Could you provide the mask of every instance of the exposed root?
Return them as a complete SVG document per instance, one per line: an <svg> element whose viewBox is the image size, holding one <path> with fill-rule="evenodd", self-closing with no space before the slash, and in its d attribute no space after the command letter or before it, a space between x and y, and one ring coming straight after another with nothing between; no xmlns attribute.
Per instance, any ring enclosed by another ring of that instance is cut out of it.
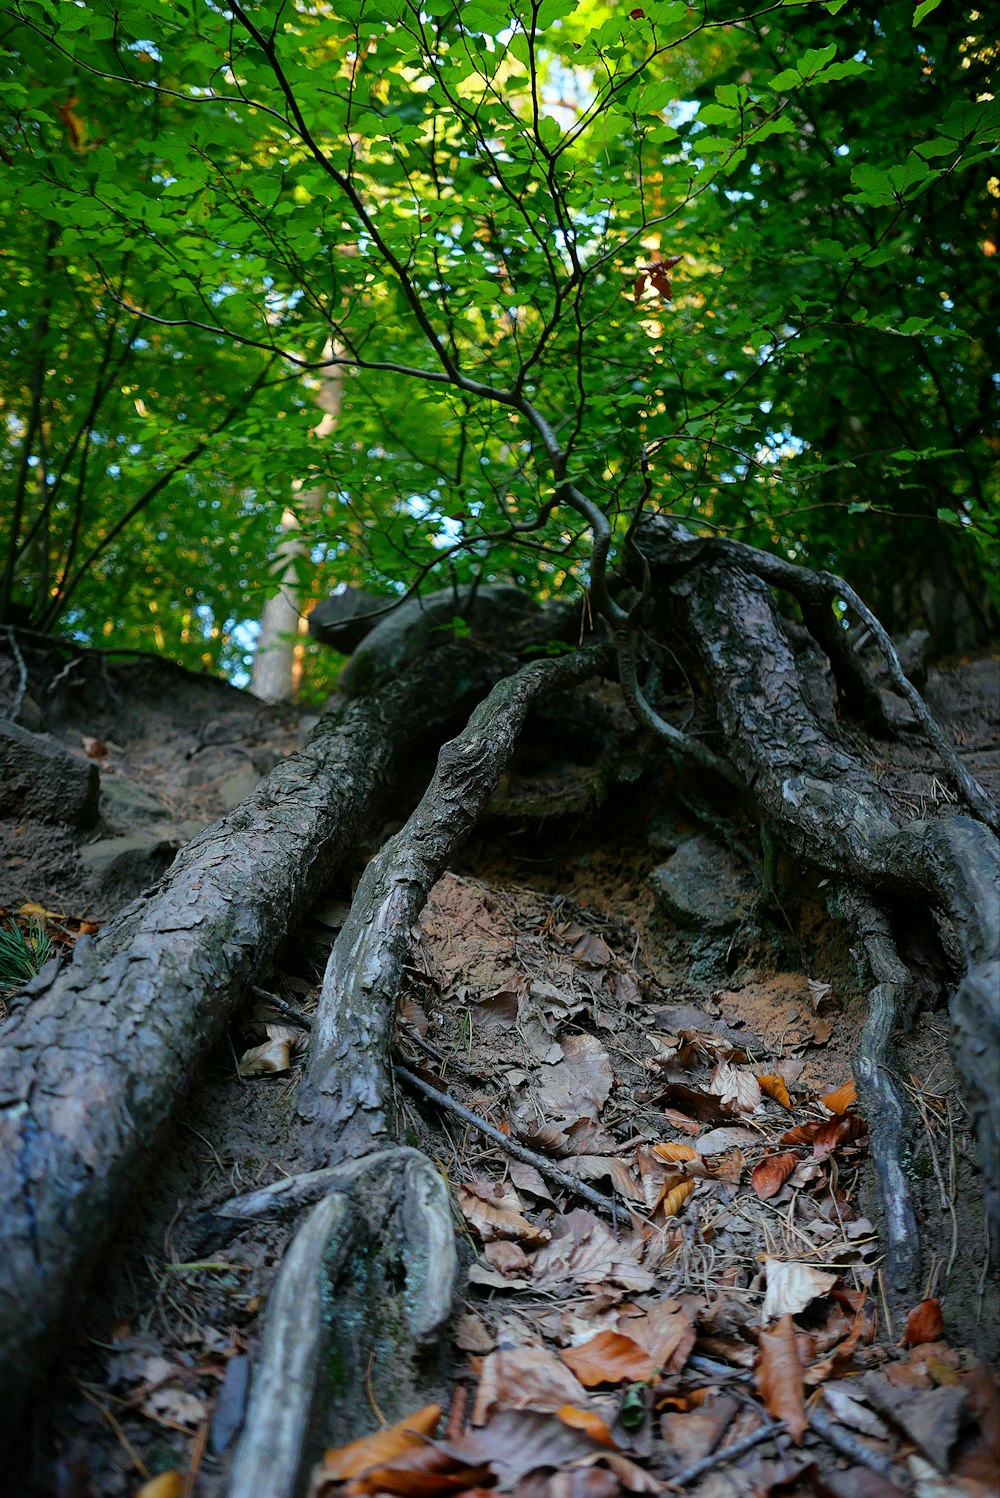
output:
<svg viewBox="0 0 1000 1498"><path fill-rule="evenodd" d="M919 1234L908 1180L901 1166L906 1127L903 1097L895 1082L892 1061L893 1035L910 980L909 972L898 957L886 917L854 891L843 890L839 902L863 949L868 970L876 982L868 993L869 1011L854 1060L855 1081L872 1140L872 1160L878 1183L886 1242L885 1274L891 1287L898 1292L913 1291L921 1274Z"/></svg>
<svg viewBox="0 0 1000 1498"><path fill-rule="evenodd" d="M418 1151L403 1149L380 1153L357 1165L348 1189L333 1190L314 1207L286 1253L270 1301L264 1338L255 1365L252 1396L228 1482L228 1498L293 1498L321 1449L343 1437L336 1418L345 1390L363 1383L371 1351L379 1407L390 1421L429 1401L442 1380L439 1341L450 1317L457 1264L447 1188L437 1170Z"/></svg>

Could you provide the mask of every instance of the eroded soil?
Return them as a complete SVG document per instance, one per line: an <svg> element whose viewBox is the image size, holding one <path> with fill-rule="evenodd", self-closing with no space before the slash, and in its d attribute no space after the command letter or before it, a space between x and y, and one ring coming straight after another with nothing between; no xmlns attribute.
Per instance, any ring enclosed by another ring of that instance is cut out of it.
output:
<svg viewBox="0 0 1000 1498"><path fill-rule="evenodd" d="M824 880L782 861L768 889L755 828L710 821L621 719L611 689L598 688L587 711L606 731L555 751L552 724L538 724L488 818L434 893L420 921L399 1009L398 1062L614 1204L613 1221L421 1094L399 1087L399 1135L439 1164L453 1193L465 1273L443 1406L466 1399L477 1428L510 1447L509 1421L531 1415L550 1476L518 1476L507 1485L536 1498L558 1472L592 1496L655 1490L761 1425L763 1406L794 1424L792 1406L753 1371L760 1329L794 1315L807 1397L911 1490L979 1494L990 1477L990 1386L970 1371L997 1355L998 1281L988 1266L972 1150L947 1046L947 962L933 934L899 923L899 938L918 980L898 1065L913 1105L909 1173L924 1235L927 1282L903 1305L881 1282L878 1219L863 1122L850 1098L851 1058L866 1010L863 987ZM132 1496L162 1473L164 1494L219 1494L245 1407L247 1377L289 1227L255 1225L229 1241L202 1243L192 1226L203 1209L306 1168L293 1111L302 1062L323 966L374 838L288 942L286 953L179 1106L169 1135L135 1191L16 1458L10 1493ZM65 667L32 658L25 724L86 759L85 736L102 785L100 822L84 832L22 816L1 826L5 912L36 906L54 939L66 946L161 874L177 846L240 797L303 732L297 713L271 710L230 688L149 662ZM872 1477L870 1463L807 1434L801 1447L784 1435L688 1485L706 1498L787 1490L851 1493ZM997 662L987 659L932 673L926 694L981 778L996 792ZM947 811L950 799L921 740L908 735L866 750L907 816ZM374 1431L393 1402L393 1360L373 1345L365 1381L350 1393L351 1426ZM857 1392L870 1374L917 1402L901 1413Z"/></svg>

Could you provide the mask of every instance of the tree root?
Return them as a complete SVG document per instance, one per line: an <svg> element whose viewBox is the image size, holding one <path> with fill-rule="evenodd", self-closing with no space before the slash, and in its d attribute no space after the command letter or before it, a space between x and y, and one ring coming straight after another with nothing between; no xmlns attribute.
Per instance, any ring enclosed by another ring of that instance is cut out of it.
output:
<svg viewBox="0 0 1000 1498"><path fill-rule="evenodd" d="M427 1401L429 1371L450 1307L456 1259L447 1191L435 1166L414 1151L378 1149L392 1134L389 1044L395 1003L415 921L431 889L493 795L533 701L592 675L609 657L596 648L568 658L534 662L496 686L460 735L442 748L432 782L406 825L368 865L327 964L313 1035L307 1081L298 1102L320 1157L339 1164L255 1194L251 1210L289 1204L316 1189L336 1188L315 1206L287 1253L269 1309L250 1413L231 1474L227 1498L282 1498L291 1494L310 1457L310 1439L329 1444L358 1434L335 1429L337 1404L350 1419L346 1390L364 1386L365 1371L356 1365L366 1333L374 1354L396 1370L381 1399L389 1419ZM213 1213L216 1221L233 1221L233 1202ZM235 1214L246 1221L246 1198ZM396 1291L401 1269L406 1289ZM404 1181L394 1178L402 1161Z"/></svg>
<svg viewBox="0 0 1000 1498"><path fill-rule="evenodd" d="M4 1027L0 1054L0 1394L10 1432L47 1348L80 1301L81 1283L169 1115L262 966L270 961L294 914L324 888L338 859L354 845L406 750L443 723L468 696L479 697L496 675L496 657L451 644L374 698L348 704L338 715L322 721L308 748L280 762L247 800L188 844L159 885L128 907L94 939L80 939L68 967L48 966L31 985Z"/></svg>
<svg viewBox="0 0 1000 1498"><path fill-rule="evenodd" d="M910 985L910 974L898 956L886 917L852 890L841 891L838 902L864 950L867 968L876 981L868 993L869 1011L854 1060L854 1074L860 1101L869 1126L873 1159L883 1211L886 1246L885 1272L891 1287L903 1293L917 1283L921 1269L919 1235L909 1183L902 1167L905 1121L904 1100L894 1079L892 1063L892 1041L900 1004Z"/></svg>
<svg viewBox="0 0 1000 1498"><path fill-rule="evenodd" d="M1000 842L987 826L962 815L899 826L894 809L863 764L833 741L808 705L794 656L765 583L790 588L789 565L729 542L704 542L659 516L643 525L639 540L658 587L655 596L696 651L715 704L730 759L750 789L765 821L795 855L870 892L913 896L950 920L965 964L965 974L951 998L953 1047L977 1138L992 1242L1000 1243L1000 1096L995 1084L996 1055L1000 1052ZM965 793L979 805L986 795L961 767ZM934 724L933 742L944 736ZM987 801L989 821L997 817ZM958 758L948 745L949 763Z"/></svg>
<svg viewBox="0 0 1000 1498"><path fill-rule="evenodd" d="M227 1498L293 1498L323 1448L356 1436L349 1423L349 1392L366 1386L375 1411L390 1422L431 1401L443 1384L441 1337L450 1316L457 1264L448 1192L441 1175L419 1151L403 1148L379 1153L357 1163L312 1210L285 1255L269 1305L265 1335L255 1365L251 1400L229 1478Z"/></svg>

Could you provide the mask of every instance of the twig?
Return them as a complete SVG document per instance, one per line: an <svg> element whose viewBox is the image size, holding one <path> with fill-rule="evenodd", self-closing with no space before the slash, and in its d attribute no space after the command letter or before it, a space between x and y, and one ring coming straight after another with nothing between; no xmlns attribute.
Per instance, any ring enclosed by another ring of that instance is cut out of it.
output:
<svg viewBox="0 0 1000 1498"><path fill-rule="evenodd" d="M515 1158L533 1166L544 1176L614 1217L619 1215L619 1209L614 1200L605 1196L563 1170L548 1159L511 1139L453 1098L449 1092L439 1090L398 1064L394 1064L395 1074L442 1107L458 1116Z"/></svg>
<svg viewBox="0 0 1000 1498"><path fill-rule="evenodd" d="M111 1411L86 1388L78 1382L77 1386L83 1395L100 1413L107 1421L138 1472L145 1482L149 1480L149 1471L145 1464Z"/></svg>
<svg viewBox="0 0 1000 1498"><path fill-rule="evenodd" d="M17 641L14 626L8 625L5 629L11 652L17 664L19 680L14 700L9 716L11 721L16 723L27 693L28 674L26 665Z"/></svg>
<svg viewBox="0 0 1000 1498"><path fill-rule="evenodd" d="M815 1408L809 1412L809 1428L841 1455L858 1464L865 1466L890 1480L899 1472L891 1459L871 1450L846 1429L840 1426L821 1409Z"/></svg>
<svg viewBox="0 0 1000 1498"><path fill-rule="evenodd" d="M275 1006L283 1014L307 1031L312 1031L313 1023L310 1018L276 994L256 985L251 985L251 991L259 997L264 999Z"/></svg>
<svg viewBox="0 0 1000 1498"><path fill-rule="evenodd" d="M782 1422L763 1426L742 1439L707 1456L668 1480L668 1486L675 1487L687 1486L698 1478L728 1461L743 1454L762 1442L785 1433L788 1427Z"/></svg>

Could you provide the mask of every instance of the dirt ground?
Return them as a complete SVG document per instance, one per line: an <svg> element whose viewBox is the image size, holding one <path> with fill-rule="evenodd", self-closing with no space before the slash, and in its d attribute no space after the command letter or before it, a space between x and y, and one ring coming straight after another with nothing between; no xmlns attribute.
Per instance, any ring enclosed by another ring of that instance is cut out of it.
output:
<svg viewBox="0 0 1000 1498"><path fill-rule="evenodd" d="M756 828L713 823L666 769L656 766L604 687L592 692L587 716L608 731L554 749L553 724L537 723L483 825L436 888L419 924L398 1017L397 1061L488 1122L614 1202L619 1245L593 1208L419 1093L399 1087L399 1135L438 1163L452 1190L465 1278L441 1400L456 1427L456 1390L475 1396L478 1427L528 1409L537 1420L573 1406L607 1431L615 1457L588 1458L587 1498L681 1484L707 1498L771 1492L873 1492L875 1458L899 1464L892 1481L928 1497L989 1492L1000 1407L976 1368L997 1358L1000 1284L988 1261L973 1152L948 1047L947 964L936 936L899 914L896 934L917 981L898 1051L899 1078L912 1104L908 1173L922 1230L928 1279L908 1306L896 1303L881 1278L878 1215L864 1123L850 1097L851 1063L867 1004L846 933L831 912L834 891L812 871L779 860L775 888L766 888ZM284 957L179 1105L169 1134L134 1193L2 1488L24 1498L161 1498L222 1493L272 1282L291 1228L255 1225L226 1243L199 1244L191 1224L207 1207L305 1168L293 1108L308 1032L326 959L378 834L289 939ZM279 756L293 752L310 726L297 711L270 709L226 685L147 660L53 661L31 656L21 723L99 769L100 819L85 829L21 815L0 822L0 920L40 920L63 949L156 880L192 833L241 799ZM926 695L980 780L1000 791L998 661L987 657L931 672ZM768 1387L768 1322L793 1315L807 1397L841 1430L841 1446L784 1437L694 1478L692 1465L757 1429L765 1409L794 1428L794 1399ZM951 798L919 737L863 747L904 816L945 813ZM391 1399L393 1367L373 1365L354 1399L374 1431ZM582 1460L563 1413L549 1474ZM912 1402L903 1409L857 1392L873 1374ZM14 662L0 655L0 711L18 687ZM542 1488L522 1476L514 1490L536 1498ZM942 1396L956 1406L945 1440Z"/></svg>

